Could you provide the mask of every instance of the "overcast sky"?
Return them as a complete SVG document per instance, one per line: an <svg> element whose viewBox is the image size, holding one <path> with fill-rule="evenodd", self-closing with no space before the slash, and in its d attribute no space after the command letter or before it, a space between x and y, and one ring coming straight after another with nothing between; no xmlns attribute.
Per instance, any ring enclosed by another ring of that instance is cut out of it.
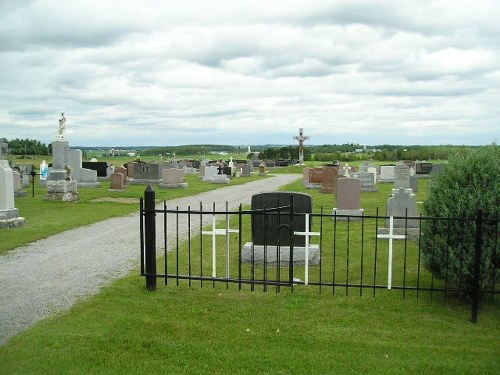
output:
<svg viewBox="0 0 500 375"><path fill-rule="evenodd" d="M0 138L33 138L49 144L57 133L59 116L64 110L67 120L65 134L71 145L100 146L210 144L254 145L259 144L291 144L300 127L310 137L309 144L456 144L481 145L500 141L500 0L335 0L273 1L237 0L183 1L37 0L0 0Z"/></svg>

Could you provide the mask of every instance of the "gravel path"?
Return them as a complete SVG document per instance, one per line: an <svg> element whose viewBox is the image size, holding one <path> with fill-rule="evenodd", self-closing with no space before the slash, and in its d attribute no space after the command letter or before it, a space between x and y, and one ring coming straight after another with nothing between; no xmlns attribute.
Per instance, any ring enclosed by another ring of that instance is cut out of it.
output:
<svg viewBox="0 0 500 375"><path fill-rule="evenodd" d="M19 248L0 258L0 346L10 338L28 328L51 314L67 310L78 300L86 296L97 293L101 287L131 272L138 272L139 262L139 212L127 216L110 219L64 232ZM252 195L261 192L275 190L298 179L298 175L283 174L237 186L232 186L184 198L167 201L168 206L184 209L189 205L198 210L199 202L204 202L206 208L211 211L213 202L222 209L228 201L230 211L237 208L240 203L249 204Z"/></svg>

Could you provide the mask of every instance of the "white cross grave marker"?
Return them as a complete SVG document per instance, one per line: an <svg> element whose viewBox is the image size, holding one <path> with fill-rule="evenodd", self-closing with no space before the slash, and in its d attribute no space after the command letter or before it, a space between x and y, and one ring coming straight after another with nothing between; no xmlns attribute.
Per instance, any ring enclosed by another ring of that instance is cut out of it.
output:
<svg viewBox="0 0 500 375"><path fill-rule="evenodd" d="M394 217L390 215L389 220L389 234L381 234L377 235L377 238L388 239L389 239L389 243L388 266L388 289L392 289L392 268L393 248L393 240L396 239L404 239L407 237L404 235L397 235L393 234L393 230L394 228L393 223Z"/></svg>
<svg viewBox="0 0 500 375"><path fill-rule="evenodd" d="M310 214L305 214L305 226L306 230L304 232L294 231L294 235L306 236L305 237L305 285L308 285L308 276L309 256L309 240L311 236L319 236L322 234L319 232L310 232L309 229L310 218Z"/></svg>
<svg viewBox="0 0 500 375"><path fill-rule="evenodd" d="M229 229L229 218L230 217L226 216L226 228L216 228L216 216L214 213L212 216L212 231L202 231L203 235L212 235L212 277L216 278L216 236L221 235L226 236L226 270L225 275L227 280L229 277L229 233L239 233L239 229Z"/></svg>

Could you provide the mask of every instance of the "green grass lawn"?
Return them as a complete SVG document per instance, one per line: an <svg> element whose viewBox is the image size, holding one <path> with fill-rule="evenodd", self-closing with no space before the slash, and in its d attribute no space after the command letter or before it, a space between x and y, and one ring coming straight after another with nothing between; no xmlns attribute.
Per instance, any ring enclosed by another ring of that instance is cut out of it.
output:
<svg viewBox="0 0 500 375"><path fill-rule="evenodd" d="M144 278L139 277L139 269L130 275L114 282L99 293L80 302L67 312L44 320L0 347L0 374L324 374L497 374L500 368L500 307L498 301L481 303L479 323L470 324L470 305L450 296L424 294L419 298L402 298L401 292L378 290L375 299L370 292L345 294L339 287L333 297L331 288L323 288L321 293L314 287L281 288L281 294L269 287L267 294L260 286L253 293L247 285L239 292L236 284L217 284L193 282L191 288L185 280L178 286L160 284L155 292L146 291ZM96 207L114 207L124 213L137 211L137 205L103 202L97 204L94 200L110 193L87 188L84 196L78 204L66 204L70 216L70 208L80 210L81 216L91 223ZM368 213L375 213L377 205L381 214L385 214L385 203L391 188L390 184L379 184L379 193L363 193L362 205ZM320 194L315 190L307 190L313 197L315 212L331 210L335 205L333 196ZM61 211L61 205L40 200L36 210ZM416 201L424 200L427 181L421 179ZM143 194L144 186L127 190L128 197L137 198ZM305 191L301 182L288 185L282 190ZM31 226L46 216L31 216ZM158 199L166 199L161 194L173 194L165 191L158 194ZM15 201L29 203L30 196ZM64 219L54 231L67 223ZM39 222L38 233L44 225ZM178 190L180 195L190 192Z"/></svg>

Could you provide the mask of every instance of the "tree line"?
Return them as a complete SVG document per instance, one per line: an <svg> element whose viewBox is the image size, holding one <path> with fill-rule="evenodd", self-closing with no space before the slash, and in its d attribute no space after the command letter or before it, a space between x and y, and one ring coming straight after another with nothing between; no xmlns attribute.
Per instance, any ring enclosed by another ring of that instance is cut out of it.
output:
<svg viewBox="0 0 500 375"><path fill-rule="evenodd" d="M17 138L12 140L7 140L9 152L14 155L49 155L49 147L43 143L37 140L31 139L25 138L27 139L21 139Z"/></svg>

